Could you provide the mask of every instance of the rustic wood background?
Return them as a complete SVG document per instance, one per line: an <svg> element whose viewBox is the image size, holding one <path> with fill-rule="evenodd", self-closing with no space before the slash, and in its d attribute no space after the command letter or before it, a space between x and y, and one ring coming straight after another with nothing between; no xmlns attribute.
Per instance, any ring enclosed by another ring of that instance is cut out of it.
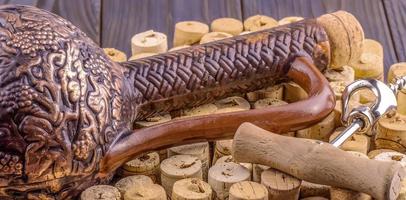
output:
<svg viewBox="0 0 406 200"><path fill-rule="evenodd" d="M136 33L151 29L166 33L171 47L174 25L177 21L189 20L198 20L209 24L214 19L221 17L231 17L243 20L252 15L263 14L279 19L288 16L315 17L325 13L340 10L346 10L355 15L361 23L365 31L366 37L380 41L384 47L385 59L385 68L388 69L390 65L396 62L406 61L406 0L0 0L0 4L22 4L31 5L54 12L69 20L84 31L90 37L102 47L113 47L124 51L130 56L130 37Z"/></svg>

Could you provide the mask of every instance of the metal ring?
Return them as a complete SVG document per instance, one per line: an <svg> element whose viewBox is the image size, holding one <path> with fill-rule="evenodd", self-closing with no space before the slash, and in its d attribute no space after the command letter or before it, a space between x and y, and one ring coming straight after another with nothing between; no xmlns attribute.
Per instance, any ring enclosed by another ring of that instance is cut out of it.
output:
<svg viewBox="0 0 406 200"><path fill-rule="evenodd" d="M349 114L347 122L347 126L348 126L356 120L362 120L363 124L363 126L357 132L358 134L362 134L367 133L370 129L371 131L372 126L374 123L374 119L371 113L370 107L366 106L359 106L361 107L354 108Z"/></svg>

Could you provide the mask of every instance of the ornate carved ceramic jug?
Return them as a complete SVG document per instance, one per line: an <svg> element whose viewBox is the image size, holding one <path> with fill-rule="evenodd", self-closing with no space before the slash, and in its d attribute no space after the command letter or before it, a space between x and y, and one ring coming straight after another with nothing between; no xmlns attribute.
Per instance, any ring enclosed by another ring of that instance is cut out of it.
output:
<svg viewBox="0 0 406 200"><path fill-rule="evenodd" d="M187 142L219 139L229 137L241 123L247 121L276 132L299 129L317 122L327 115L334 107L334 95L319 70L324 70L329 62L331 44L324 28L315 20L306 20L285 26L197 46L129 62L119 63L112 62L95 43L76 27L62 18L46 11L26 6L1 6L0 12L0 198L38 198L63 199L74 196L90 185L108 181L116 168L129 159L142 152ZM213 115L173 121L160 125L131 132L131 122L159 113L207 103L232 94L246 92L292 79L309 93L309 99L287 105L257 110Z"/></svg>

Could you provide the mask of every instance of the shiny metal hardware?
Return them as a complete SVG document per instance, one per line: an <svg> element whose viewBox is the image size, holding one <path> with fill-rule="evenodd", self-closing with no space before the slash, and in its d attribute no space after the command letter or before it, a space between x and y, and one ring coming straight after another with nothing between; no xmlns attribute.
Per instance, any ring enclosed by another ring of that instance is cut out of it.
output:
<svg viewBox="0 0 406 200"><path fill-rule="evenodd" d="M406 86L406 77L403 77L399 79L394 84L390 84L389 86L382 82L374 79L370 79L360 80L354 82L347 86L344 91L342 97L342 115L341 120L347 127L342 133L338 135L335 139L330 142L333 146L339 147L343 143L356 132L360 134L368 132L375 124L381 116L391 112L395 112L397 106L397 102L396 97L397 91ZM368 89L372 91L375 95L377 97L375 102L370 106L360 106L351 110L349 113L349 103L350 99L353 94L362 89Z"/></svg>

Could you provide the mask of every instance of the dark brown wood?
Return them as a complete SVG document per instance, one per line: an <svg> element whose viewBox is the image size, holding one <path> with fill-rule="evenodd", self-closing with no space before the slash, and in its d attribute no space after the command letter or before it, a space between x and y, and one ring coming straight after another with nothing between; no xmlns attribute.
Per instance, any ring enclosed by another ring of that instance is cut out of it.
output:
<svg viewBox="0 0 406 200"><path fill-rule="evenodd" d="M314 20L306 20L285 26L205 44L130 62L118 63L111 61L97 45L75 26L59 16L34 7L6 5L0 7L0 186L0 198L43 199L70 199L89 186L109 181L117 167L137 154L152 149L192 140L214 140L231 135L238 125L245 121L254 122L270 130L284 132L312 125L330 113L334 107L334 95L320 71L326 68L330 52L328 37L323 27ZM159 112L210 102L234 92L243 93L291 79L302 86L311 98L284 106L174 121L152 128L141 129L134 134L128 129L134 120Z"/></svg>
<svg viewBox="0 0 406 200"><path fill-rule="evenodd" d="M101 37L100 39L101 33L101 6L102 0L55 0L55 4L50 11L59 15L71 22L85 33L89 37L95 42L100 45ZM44 1L50 1L48 0L41 0Z"/></svg>
<svg viewBox="0 0 406 200"><path fill-rule="evenodd" d="M51 12L61 16L71 22L76 26L82 30L89 37L98 44L100 44L100 27L101 21L100 17L101 13L101 0L0 0L0 5L9 4L17 4L34 6Z"/></svg>
<svg viewBox="0 0 406 200"><path fill-rule="evenodd" d="M384 5L390 30L392 35L394 45L397 55L399 62L405 62L406 60L406 40L405 36L406 32L406 1L402 0L383 0Z"/></svg>
<svg viewBox="0 0 406 200"><path fill-rule="evenodd" d="M135 0L120 0L119 2L115 0L103 0L103 18L102 47L113 47L125 51L128 56L131 56L130 39L134 34L152 29L164 33L168 36L168 46L172 47L174 27L177 22L182 21L197 20L208 24L213 20L220 17L233 17L238 19L242 19L240 0Z"/></svg>
<svg viewBox="0 0 406 200"><path fill-rule="evenodd" d="M385 72L387 72L389 66L397 61L396 53L393 44L382 1L380 0L327 0L275 0L242 0L242 3L244 18L258 14L262 14L270 16L276 19L280 19L287 16L302 16L308 18L319 16L323 14L340 10L344 10L350 12L359 20L363 27L366 37L379 41L384 46L384 58ZM400 39L401 35L394 37L395 40L404 41L406 39ZM403 12L403 17L405 14L404 10L400 7L398 12ZM404 47L404 43L400 43L396 46L400 46ZM401 28L399 33L404 33ZM394 30L399 27L393 27ZM400 2L404 0L396 0ZM389 20L390 16L388 12Z"/></svg>
<svg viewBox="0 0 406 200"><path fill-rule="evenodd" d="M157 149L187 143L205 141L205 140L212 141L222 139L231 139L240 124L246 122L250 122L266 129L279 133L284 133L307 127L318 122L327 116L331 111L335 104L335 100L327 81L315 66L312 61L307 58L299 57L289 64L290 67L287 76L306 90L309 94L309 98L305 100L281 106L230 113L219 114L199 117L195 117L188 119L173 120L167 123L130 132L123 133L112 145L107 154L101 163L99 176L105 176L128 160L136 155Z"/></svg>

